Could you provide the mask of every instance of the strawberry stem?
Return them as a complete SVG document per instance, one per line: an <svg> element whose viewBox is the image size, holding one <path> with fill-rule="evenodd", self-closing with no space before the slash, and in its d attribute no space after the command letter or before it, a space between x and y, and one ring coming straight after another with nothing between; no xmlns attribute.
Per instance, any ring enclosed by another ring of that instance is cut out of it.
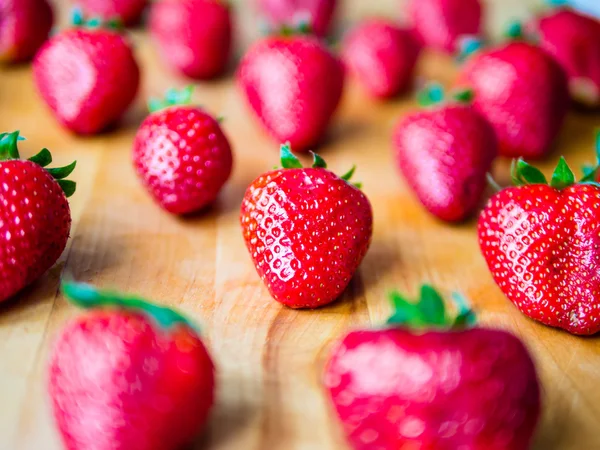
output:
<svg viewBox="0 0 600 450"><path fill-rule="evenodd" d="M524 31L522 22L517 20L513 20L508 24L504 34L506 38L513 40L522 39L524 38Z"/></svg>
<svg viewBox="0 0 600 450"><path fill-rule="evenodd" d="M173 88L166 91L164 98L151 98L148 102L148 108L151 113L173 106L182 105L187 105L191 104L194 89L194 85L190 85L180 90Z"/></svg>

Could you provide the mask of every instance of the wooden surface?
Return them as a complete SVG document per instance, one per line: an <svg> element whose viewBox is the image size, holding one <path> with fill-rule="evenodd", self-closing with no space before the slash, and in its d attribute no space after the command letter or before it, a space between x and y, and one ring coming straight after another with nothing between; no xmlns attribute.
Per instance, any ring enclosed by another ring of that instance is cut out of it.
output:
<svg viewBox="0 0 600 450"><path fill-rule="evenodd" d="M393 168L389 135L396 120L414 105L408 97L381 104L369 100L351 83L344 102L320 152L338 174L357 163L357 175L374 208L375 228L372 248L345 294L335 304L317 311L292 311L273 301L257 276L243 243L238 222L239 205L247 185L260 173L271 168L277 161L277 146L256 127L229 78L199 85L194 98L215 114L226 116L224 127L236 152L235 173L213 209L186 220L170 216L153 204L136 179L130 162L130 147L137 125L145 114L142 100L171 86L187 83L162 69L144 34L135 32L136 51L145 73L139 100L119 129L87 140L75 137L58 128L34 92L28 66L0 70L0 130L19 130L29 139L20 146L27 157L44 145L52 150L58 163L79 160L74 176L79 190L71 201L73 217L72 237L62 258L44 277L12 301L0 306L0 450L54 450L62 447L52 424L45 392L45 366L49 349L64 322L80 313L67 304L56 288L62 275L69 274L79 280L134 293L178 307L201 323L219 371L218 400L207 429L198 442L197 449L287 450L346 449L318 383L324 356L329 344L348 329L382 323L389 313L386 293L393 288L415 293L422 280L431 282L447 291L460 290L473 300L483 324L511 330L524 339L536 359L543 384L544 413L535 450L600 450L600 341L596 338L579 338L532 322L518 313L493 282L478 249L474 220L461 226L448 226L433 219L422 210ZM574 166L593 160L593 129L600 116L570 114L552 157L543 165L547 171L563 152ZM421 63L420 75L450 80L455 76L451 60L430 55ZM523 6L523 2L498 0L493 9L506 17ZM344 18L356 17L369 7L361 0L348 0ZM495 168L499 179L507 182L507 161L500 161ZM252 35L250 15L240 19L246 37ZM375 5L382 11L396 2L387 1Z"/></svg>

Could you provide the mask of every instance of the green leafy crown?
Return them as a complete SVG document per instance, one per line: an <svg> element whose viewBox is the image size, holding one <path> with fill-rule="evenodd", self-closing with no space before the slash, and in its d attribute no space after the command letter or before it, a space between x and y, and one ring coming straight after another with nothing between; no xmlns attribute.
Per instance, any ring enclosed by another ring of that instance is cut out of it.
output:
<svg viewBox="0 0 600 450"><path fill-rule="evenodd" d="M124 27L120 19L117 17L106 20L99 17L86 18L80 7L74 7L71 12L71 24L76 27L83 27L93 29L98 29L102 28L109 29L116 31L122 31Z"/></svg>
<svg viewBox="0 0 600 450"><path fill-rule="evenodd" d="M475 314L470 308L467 300L461 295L455 292L452 296L458 310L456 316L450 316L446 310L443 298L435 288L425 283L421 288L419 298L415 301L409 301L397 291L390 293L390 299L394 310L392 316L388 319L387 324L395 326L406 326L412 329L459 329L468 327L474 325L476 321Z"/></svg>
<svg viewBox="0 0 600 450"><path fill-rule="evenodd" d="M49 150L45 148L28 160L39 165L45 169L58 183L68 198L75 193L76 187L76 182L66 179L73 171L76 166L76 160L67 166L56 168L46 168L52 161L52 156ZM15 131L11 133L0 133L0 161L13 160L21 159L18 149L18 141L25 139L19 136L20 131Z"/></svg>
<svg viewBox="0 0 600 450"><path fill-rule="evenodd" d="M187 105L191 104L192 97L194 89L194 86L190 85L180 90L173 88L167 90L163 98L151 98L148 102L148 108L151 113L173 106L180 105Z"/></svg>
<svg viewBox="0 0 600 450"><path fill-rule="evenodd" d="M472 89L459 89L455 90L450 93L450 98L448 98L442 85L438 83L435 82L429 83L421 90L417 94L417 101L421 107L430 107L443 104L450 99L455 102L465 104L469 104L473 101L474 93Z"/></svg>

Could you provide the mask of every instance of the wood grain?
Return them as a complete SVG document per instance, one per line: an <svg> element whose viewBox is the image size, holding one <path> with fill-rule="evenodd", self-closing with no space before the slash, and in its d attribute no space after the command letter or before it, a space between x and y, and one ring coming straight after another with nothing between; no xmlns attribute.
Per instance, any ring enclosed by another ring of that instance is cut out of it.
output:
<svg viewBox="0 0 600 450"><path fill-rule="evenodd" d="M203 324L204 332L219 368L218 402L207 429L199 439L197 449L289 450L346 449L318 383L323 359L330 343L349 329L383 322L389 312L386 293L395 288L414 293L422 281L430 281L446 291L461 290L473 300L483 323L513 331L524 339L537 361L544 388L544 415L535 448L539 450L600 449L600 348L598 338L578 338L534 323L521 316L495 285L478 250L474 221L456 227L439 223L422 210L392 166L390 133L398 117L415 106L409 97L385 103L370 101L351 83L340 111L320 150L337 173L354 165L374 208L375 226L373 246L347 291L335 304L317 311L292 311L273 302L256 274L242 240L238 222L239 205L247 184L277 161L277 145L262 134L244 106L230 76L220 81L199 84L194 98L214 114L226 116L224 127L234 147L236 160L233 177L215 205L204 213L185 219L171 217L155 206L136 180L130 161L130 146L138 123L145 114L142 100L174 85L183 86L186 82L163 69L143 32L137 31L133 38L145 74L138 102L118 129L93 138L76 138L58 127L34 92L29 66L0 69L0 130L20 129L28 140L22 144L22 154L29 155L43 146L50 148L59 164L79 160L74 176L79 188L71 203L74 222L68 248L57 265L14 300L0 306L0 450L53 450L62 448L49 413L45 390L45 366L49 348L65 321L78 314L57 291L60 278L66 275L102 286L135 293L176 306ZM552 156L543 166L547 172L561 153L575 166L593 160L593 127L599 123L599 116L571 113ZM365 14L399 12L395 1L369 2L347 0L343 25ZM420 66L419 75L451 81L455 73L451 59L428 54ZM527 2L491 1L494 30L502 20L526 8ZM254 36L254 22L245 5L240 5L241 49ZM508 162L499 160L495 171L501 181L506 181Z"/></svg>

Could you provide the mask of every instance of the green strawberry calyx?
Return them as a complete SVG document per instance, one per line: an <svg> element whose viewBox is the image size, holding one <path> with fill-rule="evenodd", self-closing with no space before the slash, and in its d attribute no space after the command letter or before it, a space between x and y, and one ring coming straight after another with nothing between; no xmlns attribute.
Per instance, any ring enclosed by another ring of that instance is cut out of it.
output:
<svg viewBox="0 0 600 450"><path fill-rule="evenodd" d="M123 24L119 18L114 18L106 20L99 17L86 18L80 7L74 7L71 12L71 24L75 27L83 27L91 29L107 29L115 31L120 31L124 30Z"/></svg>
<svg viewBox="0 0 600 450"><path fill-rule="evenodd" d="M390 299L394 310L392 316L388 319L387 324L393 326L399 326L408 327L412 329L463 329L474 325L476 321L476 317L467 300L461 295L453 292L452 296L458 313L454 316L449 315L446 309L444 299L436 289L430 285L426 284L421 286L419 298L415 301L407 300L403 295L396 291L390 293Z"/></svg>
<svg viewBox="0 0 600 450"><path fill-rule="evenodd" d="M148 108L151 113L153 113L166 108L179 105L189 105L191 104L194 88L193 84L181 89L172 88L166 91L164 98L150 98L148 102Z"/></svg>
<svg viewBox="0 0 600 450"><path fill-rule="evenodd" d="M420 106L425 107L430 107L443 105L451 101L461 104L470 104L474 97L474 90L467 88L453 90L448 97L444 88L441 84L433 82L435 83L429 83L421 90L417 94L417 101Z"/></svg>
<svg viewBox="0 0 600 450"><path fill-rule="evenodd" d="M198 332L198 330L195 324L178 312L170 308L149 302L140 298L133 296L126 296L116 292L98 290L95 287L85 283L69 282L62 281L61 290L70 302L82 308L88 309L111 308L143 313L154 320L159 326L166 329L171 328L179 324L185 325Z"/></svg>
<svg viewBox="0 0 600 450"><path fill-rule="evenodd" d="M292 153L291 146L289 143L281 144L280 151L280 156L281 166L285 169L303 169L304 167L299 159ZM326 169L327 165L324 159L316 153L312 151L310 151L313 157L313 161L312 168ZM349 171L340 177L342 179L358 189L362 188L362 183L351 183L351 179L355 172L357 166L353 166Z"/></svg>
<svg viewBox="0 0 600 450"><path fill-rule="evenodd" d="M485 47L485 43L481 37L474 35L464 35L459 38L458 43L458 53L456 57L457 62L462 63L469 59L473 55L478 52Z"/></svg>
<svg viewBox="0 0 600 450"><path fill-rule="evenodd" d="M55 179L62 189L67 198L73 195L76 190L76 184L74 181L65 179L73 172L76 166L76 160L67 166L56 168L46 168L52 161L52 156L49 150L45 148L38 153L28 159L30 161L42 167ZM11 133L0 133L0 161L17 160L21 159L18 148L18 142L25 139L19 135L20 131L15 131Z"/></svg>

